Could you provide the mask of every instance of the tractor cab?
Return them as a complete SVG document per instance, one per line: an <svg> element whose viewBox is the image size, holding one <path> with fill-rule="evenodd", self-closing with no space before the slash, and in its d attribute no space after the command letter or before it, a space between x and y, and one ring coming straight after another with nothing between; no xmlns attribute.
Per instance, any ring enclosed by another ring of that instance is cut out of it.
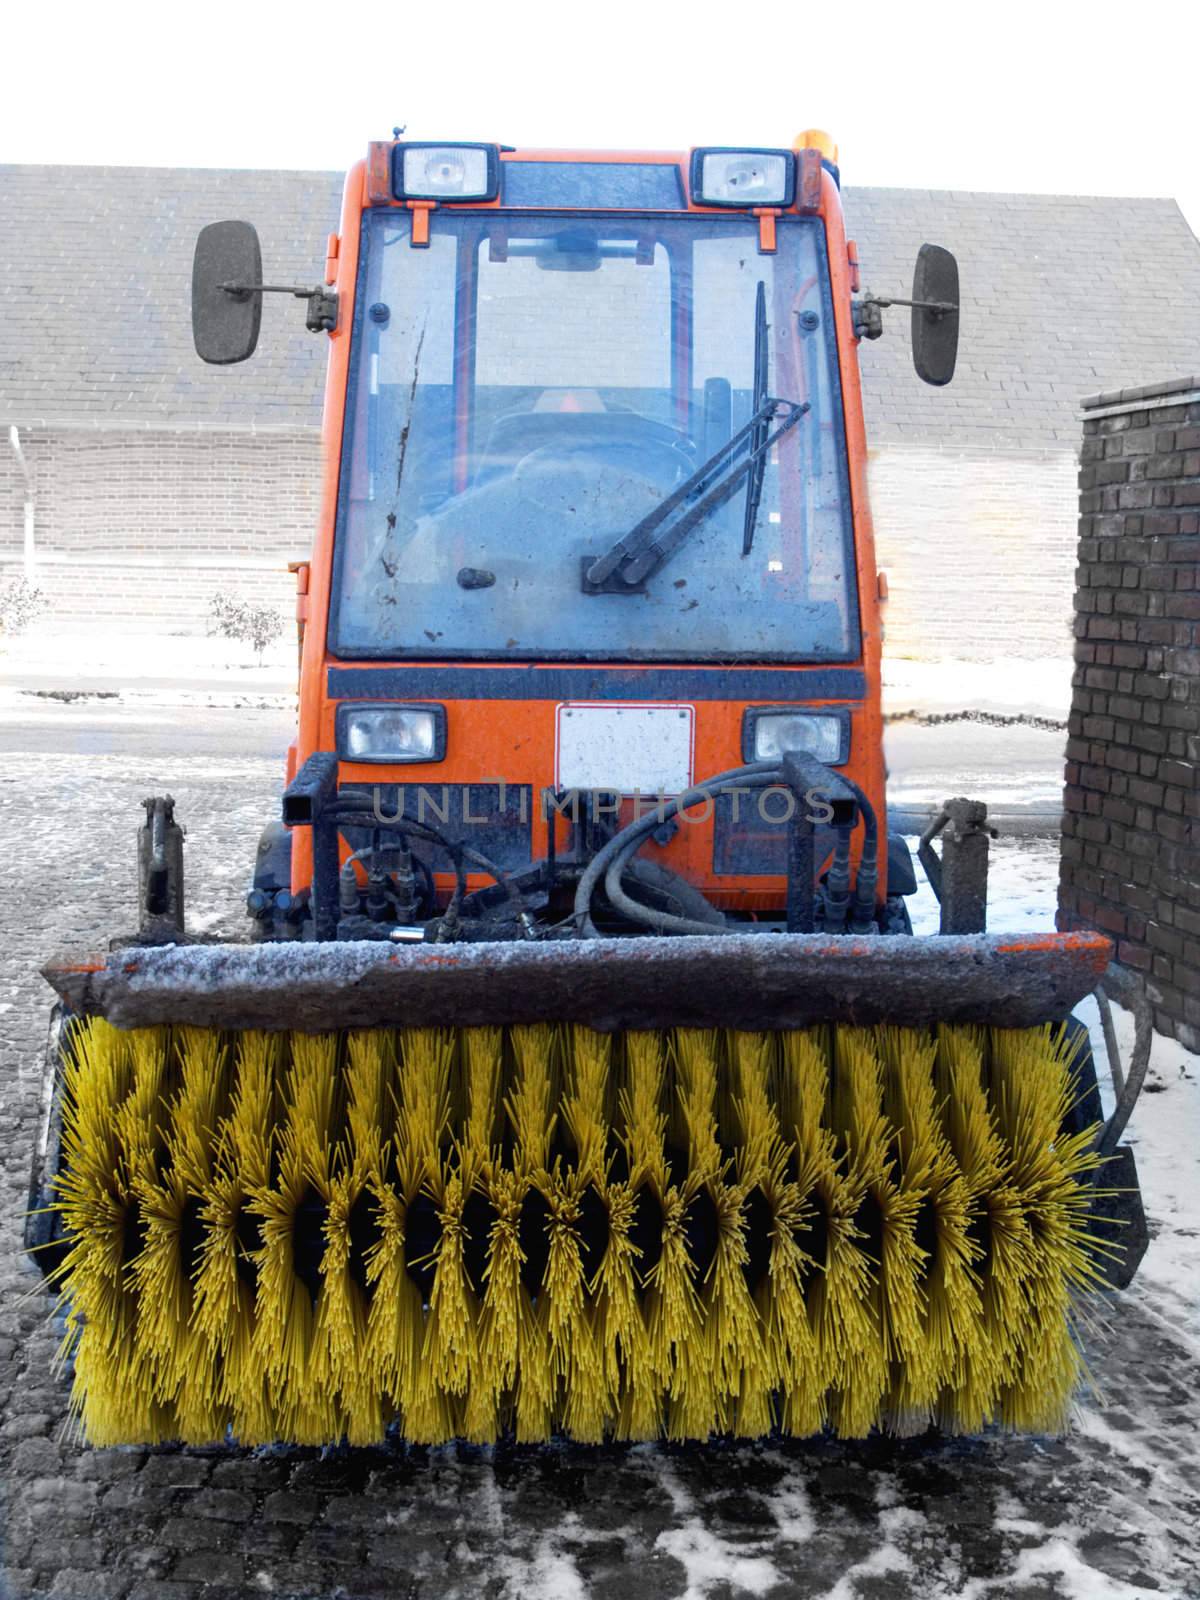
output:
<svg viewBox="0 0 1200 1600"><path fill-rule="evenodd" d="M889 899L879 699L880 595L867 502L856 345L880 321L877 301L856 298L858 257L843 232L835 148L815 132L789 150L699 148L685 154L521 151L486 145L377 144L351 174L323 288L309 291L309 326L330 334L324 508L305 585L300 724L287 777L308 787L261 850L251 906L265 938L450 936L466 910L486 914L487 936L536 936L573 918L637 932L640 914L613 907L612 884L582 909L574 900L606 842L657 804L659 829L629 873L659 912L699 924L901 928L905 916ZM197 349L206 360L236 362L254 349L263 284L258 240L247 223L210 226L197 244L193 305ZM925 246L913 299L918 368L933 382L949 378L957 333L957 280L949 254ZM718 787L694 804L678 797L746 768L753 798ZM788 750L810 764L767 794ZM901 850L890 897L906 892L913 875Z"/></svg>

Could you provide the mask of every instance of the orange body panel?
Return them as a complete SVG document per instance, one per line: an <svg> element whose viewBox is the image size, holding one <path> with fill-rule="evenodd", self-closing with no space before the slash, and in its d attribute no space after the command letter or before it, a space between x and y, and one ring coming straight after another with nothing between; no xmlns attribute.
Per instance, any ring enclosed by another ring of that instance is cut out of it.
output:
<svg viewBox="0 0 1200 1600"><path fill-rule="evenodd" d="M322 429L323 481L319 521L312 553L300 688L298 739L289 756L289 777L313 752L333 749L337 702L327 694L328 668L344 664L369 672L446 665L432 657L423 662L339 662L327 645L336 513L362 215L365 208L378 204L385 143L350 171L345 184L339 249L332 258L340 307L338 327L331 335ZM821 168L819 212L828 247L852 507L855 569L862 648L859 660L838 665L863 673L866 694L848 704L852 720L850 759L842 770L866 792L880 821L880 898L886 894L886 828L880 694L881 623L873 534L867 497L866 447L851 301L852 275L837 186L829 171ZM494 782L532 786L535 796L555 782L556 701L487 699L446 701L447 760L391 767L342 762L339 781L436 787ZM718 906L750 912L777 910L784 902L784 877L713 875L711 824L682 826L658 858L688 878ZM742 720L747 704L776 702L701 700L694 704L694 779L742 764ZM677 164L686 187L689 158L685 153L528 151L502 153L501 160L622 161ZM303 827L293 834L292 888L299 892L311 882L311 836ZM832 703L805 692L804 677L820 669L797 666L774 669L795 674L796 690L787 699L817 706ZM534 860L546 854L547 828L535 803L532 841ZM698 663L677 670L722 673L722 667ZM626 674L647 670L629 661L614 669ZM511 662L471 663L479 671ZM563 847L566 824L558 822L558 849ZM690 210L712 216L717 208L690 206ZM605 669L589 662L588 677Z"/></svg>

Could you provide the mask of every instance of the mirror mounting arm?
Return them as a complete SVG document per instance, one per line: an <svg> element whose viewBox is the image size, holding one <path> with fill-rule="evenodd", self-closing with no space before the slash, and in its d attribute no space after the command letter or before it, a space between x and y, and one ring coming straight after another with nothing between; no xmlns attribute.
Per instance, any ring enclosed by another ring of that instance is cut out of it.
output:
<svg viewBox="0 0 1200 1600"><path fill-rule="evenodd" d="M946 316L959 310L958 306L952 302L911 300L893 297L880 297L869 293L853 302L854 331L857 338L871 340L881 337L883 330L882 310L895 306L905 306L929 312L934 321L940 321Z"/></svg>
<svg viewBox="0 0 1200 1600"><path fill-rule="evenodd" d="M888 308L894 306L903 306L930 311L938 318L959 310L959 305L948 301L930 301L880 297L868 295L859 304Z"/></svg>
<svg viewBox="0 0 1200 1600"><path fill-rule="evenodd" d="M315 288L295 286L260 284L244 284L231 282L219 285L221 290L235 300L244 301L252 296L267 293L281 293L307 301L306 327L309 332L331 332L336 328L338 304L337 293L322 286Z"/></svg>

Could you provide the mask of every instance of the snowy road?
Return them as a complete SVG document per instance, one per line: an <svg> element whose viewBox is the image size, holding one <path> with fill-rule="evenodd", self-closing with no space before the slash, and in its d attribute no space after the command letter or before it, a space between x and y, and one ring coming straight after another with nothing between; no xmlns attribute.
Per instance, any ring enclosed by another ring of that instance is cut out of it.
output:
<svg viewBox="0 0 1200 1600"><path fill-rule="evenodd" d="M156 690L150 686L119 689L30 687L24 678L21 686L0 690L0 753L119 755L157 760L168 756L279 759L294 727L294 699L278 692ZM994 810L1030 811L1049 818L1057 817L1061 804L1064 732L1025 726L998 727L980 722L958 721L927 725L911 720L892 721L884 732L891 801L895 807L925 806L961 792L985 799Z"/></svg>
<svg viewBox="0 0 1200 1600"><path fill-rule="evenodd" d="M0 831L9 846L0 880L0 1059L3 1075L0 1133L5 1179L0 1266L4 1596L78 1600L185 1600L258 1595L413 1600L739 1600L748 1595L790 1600L1141 1600L1200 1596L1200 1292L1200 1063L1158 1041L1150 1085L1132 1127L1156 1240L1135 1288L1096 1310L1088 1347L1094 1379L1109 1403L1084 1398L1070 1438L779 1443L695 1448L379 1451L250 1456L236 1451L82 1451L64 1429L64 1386L50 1371L57 1335L35 1275L18 1253L48 994L35 969L52 950L92 948L131 921L132 832L143 794L169 786L188 825L189 892L201 926L234 930L254 838L278 791L276 756L196 756L196 732L163 735L59 757L8 736L0 776ZM998 846L993 865L994 926L1049 926L1057 862L1051 844L1032 840Z"/></svg>

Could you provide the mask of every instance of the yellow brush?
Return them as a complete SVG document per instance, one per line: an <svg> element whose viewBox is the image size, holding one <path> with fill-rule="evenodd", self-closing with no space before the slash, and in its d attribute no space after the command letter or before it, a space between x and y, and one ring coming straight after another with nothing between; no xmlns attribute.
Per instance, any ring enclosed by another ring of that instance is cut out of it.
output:
<svg viewBox="0 0 1200 1600"><path fill-rule="evenodd" d="M98 1443L168 1439L371 1443L394 1421L412 1441L543 1439L560 1430L582 1441L835 1430L846 1436L924 1426L1061 1428L1083 1371L1074 1308L1099 1276L1089 1222L1095 1156L1091 1131L1062 1132L1079 1087L1063 1030L810 1029L776 1034L686 1030L607 1037L582 1028L375 1031L323 1036L117 1030L97 1021L76 1027L64 1066L63 1159L56 1194L69 1247L59 1277L70 1308L65 1354L75 1359L74 1405L86 1436Z"/></svg>

